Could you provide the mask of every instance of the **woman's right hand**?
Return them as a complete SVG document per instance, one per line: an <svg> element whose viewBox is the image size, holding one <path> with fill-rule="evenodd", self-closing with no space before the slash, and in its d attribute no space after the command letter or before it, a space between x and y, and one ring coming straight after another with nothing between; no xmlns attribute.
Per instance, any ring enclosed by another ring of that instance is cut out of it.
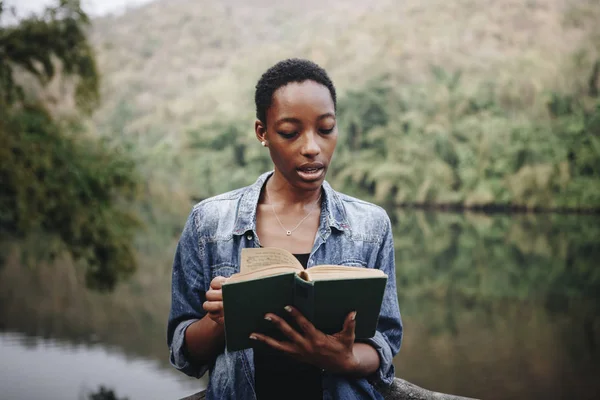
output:
<svg viewBox="0 0 600 400"><path fill-rule="evenodd" d="M203 308L207 313L204 317L190 325L185 331L185 345L189 353L195 361L200 364L210 363L219 354L223 351L225 345L224 330L224 313L222 291L221 289L223 284L228 278L218 276L213 279L210 284L210 288L206 293L206 300L203 304Z"/></svg>
<svg viewBox="0 0 600 400"><path fill-rule="evenodd" d="M210 284L210 289L206 293L206 300L203 304L203 308L207 313L208 316L215 322L220 325L224 325L224 315L222 291L222 287L223 283L229 279L222 276L217 276L212 280Z"/></svg>

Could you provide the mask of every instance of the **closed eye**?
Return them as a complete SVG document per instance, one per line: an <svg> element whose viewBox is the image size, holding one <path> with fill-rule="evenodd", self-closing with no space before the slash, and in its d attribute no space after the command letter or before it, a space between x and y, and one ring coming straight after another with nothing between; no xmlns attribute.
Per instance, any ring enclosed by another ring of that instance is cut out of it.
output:
<svg viewBox="0 0 600 400"><path fill-rule="evenodd" d="M323 134L328 134L332 133L335 127L333 127L329 129L320 129L320 132Z"/></svg>
<svg viewBox="0 0 600 400"><path fill-rule="evenodd" d="M278 134L284 138L289 139L290 139L297 135L297 132L285 133L287 132L277 132Z"/></svg>

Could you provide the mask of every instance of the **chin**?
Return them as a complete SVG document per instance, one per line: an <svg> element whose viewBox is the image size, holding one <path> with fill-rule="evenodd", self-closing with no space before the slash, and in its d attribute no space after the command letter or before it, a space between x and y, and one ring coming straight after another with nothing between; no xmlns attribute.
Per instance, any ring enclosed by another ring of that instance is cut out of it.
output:
<svg viewBox="0 0 600 400"><path fill-rule="evenodd" d="M323 183L325 179L325 175L323 174L321 178L313 180L297 179L297 184L296 186L302 189L307 190L316 190L320 188Z"/></svg>

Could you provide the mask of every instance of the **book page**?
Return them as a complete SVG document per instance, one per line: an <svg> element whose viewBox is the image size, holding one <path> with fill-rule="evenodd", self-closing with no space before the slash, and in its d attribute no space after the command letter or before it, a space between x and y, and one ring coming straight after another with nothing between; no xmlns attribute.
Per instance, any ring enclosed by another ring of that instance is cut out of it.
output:
<svg viewBox="0 0 600 400"><path fill-rule="evenodd" d="M242 273L233 274L223 285L227 285L235 283L259 279L269 277L285 274L294 273L298 273L297 269L293 266L284 266L279 265L275 266L271 266L253 270Z"/></svg>
<svg viewBox="0 0 600 400"><path fill-rule="evenodd" d="M383 271L376 269L344 266L326 265L320 265L307 270L305 276L301 276L306 280L314 281L323 280L354 279L381 277L388 277Z"/></svg>
<svg viewBox="0 0 600 400"><path fill-rule="evenodd" d="M283 249L272 247L268 247L264 248L246 248L241 250L240 273L246 273L272 265L286 265L294 267L300 270L304 270L302 266L296 258L289 252Z"/></svg>

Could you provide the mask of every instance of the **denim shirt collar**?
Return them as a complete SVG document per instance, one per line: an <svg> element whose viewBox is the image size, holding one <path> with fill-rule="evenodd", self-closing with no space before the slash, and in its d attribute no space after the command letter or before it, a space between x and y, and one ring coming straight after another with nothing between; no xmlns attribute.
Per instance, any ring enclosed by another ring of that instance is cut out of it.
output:
<svg viewBox="0 0 600 400"><path fill-rule="evenodd" d="M248 187L241 197L234 227L233 235L242 235L249 231L255 231L256 225L256 212L261 190L265 182L274 173L271 171L261 175L254 184ZM322 202L322 208L319 229L321 236L326 237L332 228L342 231L350 230L345 211L339 196L331 187L326 180L322 184L324 199Z"/></svg>

